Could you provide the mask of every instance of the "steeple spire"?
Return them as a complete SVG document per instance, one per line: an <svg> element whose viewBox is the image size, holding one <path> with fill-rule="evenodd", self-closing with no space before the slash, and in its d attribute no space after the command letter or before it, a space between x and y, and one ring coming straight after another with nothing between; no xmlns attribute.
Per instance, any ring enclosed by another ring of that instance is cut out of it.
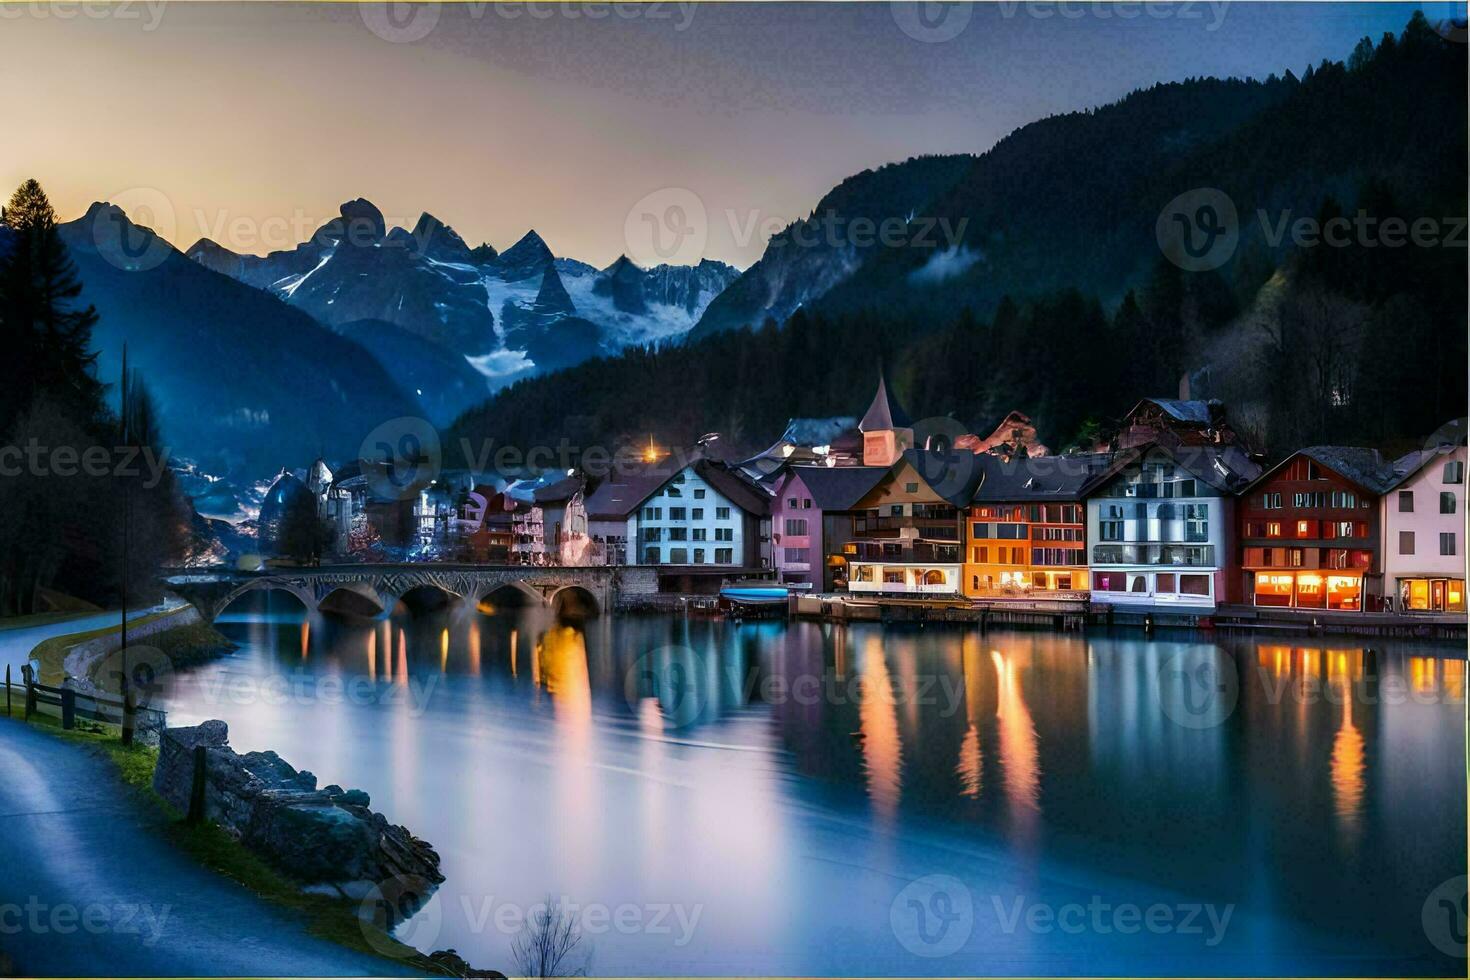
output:
<svg viewBox="0 0 1470 980"><path fill-rule="evenodd" d="M874 399L859 425L859 430L863 432L912 428L912 421L906 412L889 391L883 369L880 364L878 375L878 384Z"/></svg>

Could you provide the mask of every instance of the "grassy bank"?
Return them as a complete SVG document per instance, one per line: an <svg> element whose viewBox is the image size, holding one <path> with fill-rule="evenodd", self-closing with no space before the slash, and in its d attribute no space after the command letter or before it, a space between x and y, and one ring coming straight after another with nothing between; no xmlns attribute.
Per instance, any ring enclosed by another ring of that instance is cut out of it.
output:
<svg viewBox="0 0 1470 980"><path fill-rule="evenodd" d="M307 892L259 858L213 823L186 824L178 811L153 790L152 781L158 758L158 749L137 743L127 748L121 744L117 727L90 722L79 722L73 731L62 730L59 719L39 714L31 719L30 725L109 758L148 823L174 845L206 867L238 883L253 894L299 915L309 932L350 949L379 957L430 975L445 973L428 957L392 938L384 931L358 918L356 902ZM12 723L26 724L17 718Z"/></svg>

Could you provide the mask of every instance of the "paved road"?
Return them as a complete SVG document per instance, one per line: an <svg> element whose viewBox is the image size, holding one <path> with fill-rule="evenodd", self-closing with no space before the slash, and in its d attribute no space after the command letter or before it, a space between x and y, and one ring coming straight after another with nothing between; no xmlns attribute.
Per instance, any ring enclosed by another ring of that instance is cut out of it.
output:
<svg viewBox="0 0 1470 980"><path fill-rule="evenodd" d="M364 976L411 975L391 961L354 952L312 936L286 914L227 879L205 869L170 846L127 793L108 760L94 750L62 741L0 716L0 970L0 975L59 976Z"/></svg>
<svg viewBox="0 0 1470 980"><path fill-rule="evenodd" d="M21 683L20 667L28 662L30 652L42 641L53 636L88 632L116 624L121 619L118 611L105 611L59 622L20 628L6 628L0 620L0 683L3 683L5 665L11 666L13 683ZM151 615L156 612L182 605L178 600L156 606L132 611L129 616L130 621Z"/></svg>

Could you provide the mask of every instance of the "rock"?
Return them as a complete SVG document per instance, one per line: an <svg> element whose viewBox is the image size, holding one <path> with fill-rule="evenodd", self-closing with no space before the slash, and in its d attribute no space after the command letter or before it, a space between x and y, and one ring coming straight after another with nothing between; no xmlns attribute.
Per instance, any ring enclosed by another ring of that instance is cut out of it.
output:
<svg viewBox="0 0 1470 980"><path fill-rule="evenodd" d="M505 980L505 975L499 971L489 970L478 970L472 967L453 948L430 953L427 958L452 976L468 978L495 978L495 980Z"/></svg>
<svg viewBox="0 0 1470 980"><path fill-rule="evenodd" d="M162 737L153 788L178 809L187 810L192 786L195 747L204 746L206 760L205 815L237 840L307 889L361 897L388 880L422 903L444 879L436 851L405 828L370 810L368 793L332 785L318 790L316 777L308 771L298 771L273 751L238 754L229 747L226 723L213 719L195 727L169 728Z"/></svg>

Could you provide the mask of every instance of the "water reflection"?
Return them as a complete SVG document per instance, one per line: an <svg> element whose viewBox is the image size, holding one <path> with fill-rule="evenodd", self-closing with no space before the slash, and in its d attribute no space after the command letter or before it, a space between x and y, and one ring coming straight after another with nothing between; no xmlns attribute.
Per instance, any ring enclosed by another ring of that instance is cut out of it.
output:
<svg viewBox="0 0 1470 980"><path fill-rule="evenodd" d="M1232 972L1344 972L1316 956L1350 951L1356 973L1383 957L1385 973L1444 970L1417 920L1422 896L1465 864L1464 661L1429 647L1287 644L1183 635L1164 639L800 623L733 624L648 618L559 624L542 610L451 610L362 624L249 612L221 624L243 647L229 659L178 675L167 698L175 722L224 716L238 749L271 748L329 781L367 788L378 807L434 843L446 860L445 905L487 894L529 903L552 891L585 902L684 902L704 908L698 936L685 948L648 934L599 938L597 973L1134 973L1158 970L1155 944L999 934L988 920L967 952L937 963L913 957L892 941L887 906L904 882L935 872L960 877L978 896L1022 894L1043 902L1065 881L1139 900L1155 891L1241 907L1224 951L1177 950L1176 971L1207 972L1227 954ZM1229 680L1233 699L1212 724L1184 724L1165 709L1173 686L1202 675ZM489 965L506 964L510 937L447 918L439 941ZM231 685L281 680L315 693L300 703L220 696ZM361 679L366 695L327 703L320 693L325 679Z"/></svg>

